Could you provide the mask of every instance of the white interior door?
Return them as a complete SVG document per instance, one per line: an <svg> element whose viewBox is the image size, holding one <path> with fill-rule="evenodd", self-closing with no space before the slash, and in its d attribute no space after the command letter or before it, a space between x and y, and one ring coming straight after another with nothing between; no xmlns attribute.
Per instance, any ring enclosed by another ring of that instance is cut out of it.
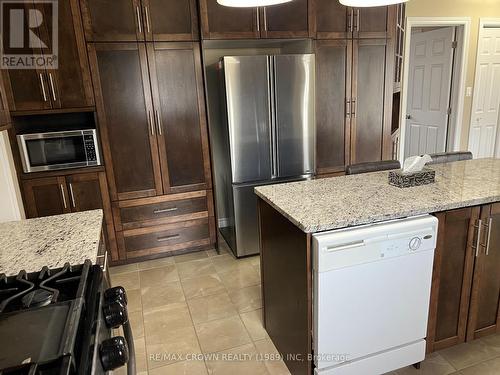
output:
<svg viewBox="0 0 500 375"><path fill-rule="evenodd" d="M493 157L495 154L495 142L497 145L496 156L500 157L500 138L497 134L498 130L500 107L500 23L497 28L487 27L481 28L479 36L474 95L473 99L471 121L469 140L469 148L472 152L475 158Z"/></svg>
<svg viewBox="0 0 500 375"><path fill-rule="evenodd" d="M448 27L412 34L410 48L410 64L409 71L407 113L405 144L405 157L429 153L444 152L446 148L448 118L452 73L454 27Z"/></svg>

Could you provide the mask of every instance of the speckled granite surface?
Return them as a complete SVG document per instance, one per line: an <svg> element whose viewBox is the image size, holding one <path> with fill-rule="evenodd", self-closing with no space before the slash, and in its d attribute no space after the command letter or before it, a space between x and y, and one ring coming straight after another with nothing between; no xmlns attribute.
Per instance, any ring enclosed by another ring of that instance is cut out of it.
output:
<svg viewBox="0 0 500 375"><path fill-rule="evenodd" d="M480 160L462 161L432 166L436 171L436 183L431 185L402 189L388 185L388 172L379 172L359 175L347 176L259 187L255 189L256 193L302 230L307 233L311 233L393 219L500 201L500 159L478 159Z"/></svg>
<svg viewBox="0 0 500 375"><path fill-rule="evenodd" d="M95 263L98 250L103 219L103 210L95 210L55 216L4 223L0 223L0 274L14 275L23 269L28 272L39 271L44 265L53 268L61 267L67 262L78 265L88 259Z"/></svg>

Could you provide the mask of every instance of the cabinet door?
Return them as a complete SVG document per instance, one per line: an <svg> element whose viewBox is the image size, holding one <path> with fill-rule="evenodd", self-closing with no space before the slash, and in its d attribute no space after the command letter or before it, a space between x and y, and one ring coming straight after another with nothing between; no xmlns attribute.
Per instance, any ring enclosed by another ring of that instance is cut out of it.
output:
<svg viewBox="0 0 500 375"><path fill-rule="evenodd" d="M257 8L243 8L223 6L217 3L217 0L200 0L200 15L202 27L202 35L204 39L238 39L259 38L260 36Z"/></svg>
<svg viewBox="0 0 500 375"><path fill-rule="evenodd" d="M388 34L387 32L388 22L388 9L387 5L382 7L374 7L358 8L354 9L353 24L353 30L354 28L353 36L356 38L386 38Z"/></svg>
<svg viewBox="0 0 500 375"><path fill-rule="evenodd" d="M81 0L82 17L85 30L85 36L87 41L101 41L105 42L120 41L129 41L144 40L144 25L140 0Z"/></svg>
<svg viewBox="0 0 500 375"><path fill-rule="evenodd" d="M346 40L338 40L334 41L316 41L316 101L317 153L317 174L331 173L345 170L345 166L349 161L350 137L350 121L349 104L351 89L352 41Z"/></svg>
<svg viewBox="0 0 500 375"><path fill-rule="evenodd" d="M353 13L353 9L345 6L336 1L328 0L315 0L315 17L316 39L344 39L352 37Z"/></svg>
<svg viewBox="0 0 500 375"><path fill-rule="evenodd" d="M58 52L58 70L48 70L49 89L54 108L73 108L88 107L93 105L93 96L87 56L80 15L78 0L58 1L58 41L59 45ZM49 13L45 11L45 18L50 19Z"/></svg>
<svg viewBox="0 0 500 375"><path fill-rule="evenodd" d="M427 340L427 351L431 352L455 345L465 341L466 330L475 252L473 247L477 240L475 236L476 230L475 226L479 217L479 207L474 207L450 211L436 215L439 220L439 228L434 263L433 280L431 294Z"/></svg>
<svg viewBox="0 0 500 375"><path fill-rule="evenodd" d="M153 122L153 112L145 46L137 43L99 43L89 45L89 51L96 101L97 112L101 133L101 138L112 200L136 198L158 195L162 193L160 171L157 148L156 133Z"/></svg>
<svg viewBox="0 0 500 375"><path fill-rule="evenodd" d="M155 111L155 118L157 129L164 191L169 193L193 190L200 190L209 188L210 175L204 94L203 90L200 53L198 43L156 43L148 46L148 53Z"/></svg>
<svg viewBox="0 0 500 375"><path fill-rule="evenodd" d="M500 332L500 219L500 202L495 204L484 206L481 211L481 218L483 226L482 247L476 260L473 282L467 335L467 339L471 340L495 333Z"/></svg>
<svg viewBox="0 0 500 375"><path fill-rule="evenodd" d="M151 41L188 41L199 40L199 36L197 10L196 0L143 0L143 13L145 21L146 40Z"/></svg>
<svg viewBox="0 0 500 375"><path fill-rule="evenodd" d="M259 21L260 23L261 37L266 38L284 38L305 37L309 37L310 33L309 27L310 27L309 17L308 0L295 0L291 2L273 6L260 8L260 14Z"/></svg>
<svg viewBox="0 0 500 375"><path fill-rule="evenodd" d="M386 40L372 39L374 40L353 40L353 72L351 114L351 164L364 162L381 161L386 134L387 120L387 111L392 101L387 100L387 91L386 82L392 82L392 74L388 76L391 81L387 81L386 71L387 45ZM389 143L390 141L390 128L389 130Z"/></svg>
<svg viewBox="0 0 500 375"><path fill-rule="evenodd" d="M26 206L26 213L28 218L32 218L56 215L71 212L68 193L64 177L51 177L47 178L41 178L30 180L26 180L23 182L24 194Z"/></svg>

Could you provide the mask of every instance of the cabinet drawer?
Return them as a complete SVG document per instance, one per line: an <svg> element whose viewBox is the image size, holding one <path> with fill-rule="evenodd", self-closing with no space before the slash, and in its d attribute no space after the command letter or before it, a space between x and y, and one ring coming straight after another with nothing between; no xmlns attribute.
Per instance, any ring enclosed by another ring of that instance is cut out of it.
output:
<svg viewBox="0 0 500 375"><path fill-rule="evenodd" d="M140 228L176 222L205 218L209 216L208 209L207 195L205 191L199 192L164 196L121 202L117 203L114 208L115 223L117 230L124 230Z"/></svg>
<svg viewBox="0 0 500 375"><path fill-rule="evenodd" d="M206 246L210 244L210 240L209 219L202 219L151 227L128 230L118 233L118 242L127 259L147 256L156 254L197 247Z"/></svg>

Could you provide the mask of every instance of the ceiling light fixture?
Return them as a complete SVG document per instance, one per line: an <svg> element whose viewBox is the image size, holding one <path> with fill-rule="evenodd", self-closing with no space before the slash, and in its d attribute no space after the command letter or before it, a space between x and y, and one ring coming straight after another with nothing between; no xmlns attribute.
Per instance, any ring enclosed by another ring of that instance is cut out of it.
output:
<svg viewBox="0 0 500 375"><path fill-rule="evenodd" d="M231 7L256 7L267 6L285 3L292 1L293 0L217 0L217 2L221 5Z"/></svg>
<svg viewBox="0 0 500 375"><path fill-rule="evenodd" d="M406 2L409 0L339 0L339 2L343 5L353 7L370 7L385 6L397 4Z"/></svg>

